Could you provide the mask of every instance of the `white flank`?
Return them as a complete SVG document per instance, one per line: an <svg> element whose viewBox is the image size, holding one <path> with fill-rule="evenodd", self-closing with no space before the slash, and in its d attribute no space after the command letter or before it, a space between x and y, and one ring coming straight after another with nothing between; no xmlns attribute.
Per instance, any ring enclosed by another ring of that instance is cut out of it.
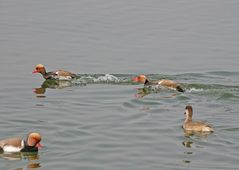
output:
<svg viewBox="0 0 239 170"><path fill-rule="evenodd" d="M3 151L6 152L21 152L19 151L23 148L19 147L15 147L10 145L6 145L3 147Z"/></svg>
<svg viewBox="0 0 239 170"><path fill-rule="evenodd" d="M163 82L161 81L159 81L158 84L159 85Z"/></svg>
<svg viewBox="0 0 239 170"><path fill-rule="evenodd" d="M24 149L24 140L22 140L21 143L21 147L17 147L10 145L6 145L3 147L3 151L6 152L20 152L23 147Z"/></svg>
<svg viewBox="0 0 239 170"><path fill-rule="evenodd" d="M61 80L71 80L73 78L70 76L58 76L58 79Z"/></svg>

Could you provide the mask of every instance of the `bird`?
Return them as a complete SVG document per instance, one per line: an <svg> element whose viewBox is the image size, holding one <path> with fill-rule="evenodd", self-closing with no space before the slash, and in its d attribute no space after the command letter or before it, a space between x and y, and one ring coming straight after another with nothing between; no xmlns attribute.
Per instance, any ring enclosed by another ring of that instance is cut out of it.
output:
<svg viewBox="0 0 239 170"><path fill-rule="evenodd" d="M76 78L76 74L72 73L68 71L62 70L53 71L49 72L46 72L46 70L43 64L38 64L35 66L35 70L31 73L38 73L42 74L43 78L45 78L47 80L70 80L74 78Z"/></svg>
<svg viewBox="0 0 239 170"><path fill-rule="evenodd" d="M28 134L26 140L23 139L18 137L14 138L9 138L1 140L0 141L0 149L1 149L5 152L11 153L26 152L37 152L40 147L41 149L42 145L40 143L41 139L41 135L39 133L33 132Z"/></svg>
<svg viewBox="0 0 239 170"><path fill-rule="evenodd" d="M183 124L183 129L186 131L204 132L213 132L214 130L207 122L197 121L192 120L193 113L193 109L192 106L189 105L185 107L185 112L184 114L186 115L185 120Z"/></svg>
<svg viewBox="0 0 239 170"><path fill-rule="evenodd" d="M185 90L177 83L171 80L164 79L158 80L149 80L146 76L142 74L142 75L137 76L132 79L134 82L138 82L139 83L144 84L144 86L149 87L159 87L157 88L165 87L169 89L173 89L178 91L180 92L184 92Z"/></svg>

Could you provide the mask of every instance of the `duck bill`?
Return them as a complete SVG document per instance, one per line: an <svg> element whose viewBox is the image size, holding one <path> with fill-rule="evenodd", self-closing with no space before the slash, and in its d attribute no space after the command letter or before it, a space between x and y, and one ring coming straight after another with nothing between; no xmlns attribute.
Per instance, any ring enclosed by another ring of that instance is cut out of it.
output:
<svg viewBox="0 0 239 170"><path fill-rule="evenodd" d="M139 78L138 77L134 77L133 79L132 77L132 81L137 82L139 82Z"/></svg>
<svg viewBox="0 0 239 170"><path fill-rule="evenodd" d="M33 73L39 73L37 72L39 71L35 70L31 73L35 74Z"/></svg>
<svg viewBox="0 0 239 170"><path fill-rule="evenodd" d="M38 143L37 142L36 146L39 150L40 149L44 146L42 144Z"/></svg>

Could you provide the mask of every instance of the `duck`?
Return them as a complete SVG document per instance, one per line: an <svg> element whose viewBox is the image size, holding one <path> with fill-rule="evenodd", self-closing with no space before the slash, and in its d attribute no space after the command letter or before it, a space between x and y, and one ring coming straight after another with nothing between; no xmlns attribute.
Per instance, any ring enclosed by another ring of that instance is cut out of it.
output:
<svg viewBox="0 0 239 170"><path fill-rule="evenodd" d="M193 109L192 106L189 105L185 107L185 112L184 114L186 115L185 120L183 124L183 129L186 131L203 132L214 132L214 130L207 122L197 121L192 120L193 113Z"/></svg>
<svg viewBox="0 0 239 170"><path fill-rule="evenodd" d="M134 82L138 82L139 83L144 84L144 86L149 87L157 87L159 88L164 87L169 89L173 89L178 91L180 92L184 92L185 90L177 83L171 80L166 79L156 80L149 80L146 76L142 74L142 75L137 76L132 79Z"/></svg>
<svg viewBox="0 0 239 170"><path fill-rule="evenodd" d="M74 78L76 78L76 74L72 73L68 71L62 70L53 71L49 72L46 72L46 70L43 64L38 64L35 66L35 70L31 73L38 73L42 74L43 78L45 78L47 80L70 80Z"/></svg>
<svg viewBox="0 0 239 170"><path fill-rule="evenodd" d="M11 153L28 152L38 152L38 149L42 147L42 145L40 143L41 139L41 135L39 133L33 132L28 134L26 140L23 139L18 137L16 138L9 138L1 140L0 141L0 149L4 151L5 152Z"/></svg>

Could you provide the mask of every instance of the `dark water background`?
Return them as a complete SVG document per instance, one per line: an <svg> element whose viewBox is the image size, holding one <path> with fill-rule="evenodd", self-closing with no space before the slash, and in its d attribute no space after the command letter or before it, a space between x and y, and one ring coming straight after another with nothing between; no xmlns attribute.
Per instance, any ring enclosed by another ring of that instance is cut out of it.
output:
<svg viewBox="0 0 239 170"><path fill-rule="evenodd" d="M0 98L1 131L0 138L15 136L24 136L30 131L36 131L42 133L44 148L36 155L17 155L1 154L0 169L69 169L168 169L238 169L239 151L239 128L238 124L239 116L239 72L238 68L239 58L239 19L239 2L218 0L204 1L189 1L185 0L177 1L159 0L140 1L128 0L116 1L104 0L100 1L96 0L43 0L39 1L31 0L0 0ZM163 91L151 93L131 81L131 77L145 72L152 79L169 78L181 83L186 90L185 94L173 91ZM184 117L184 109L186 104L191 104L195 111L194 117L210 122L215 127L215 133L208 136L185 136L181 127ZM79 79L72 82L64 82L58 85L43 81L42 76L30 74L38 62L44 64L48 70L65 69L79 74Z"/></svg>

